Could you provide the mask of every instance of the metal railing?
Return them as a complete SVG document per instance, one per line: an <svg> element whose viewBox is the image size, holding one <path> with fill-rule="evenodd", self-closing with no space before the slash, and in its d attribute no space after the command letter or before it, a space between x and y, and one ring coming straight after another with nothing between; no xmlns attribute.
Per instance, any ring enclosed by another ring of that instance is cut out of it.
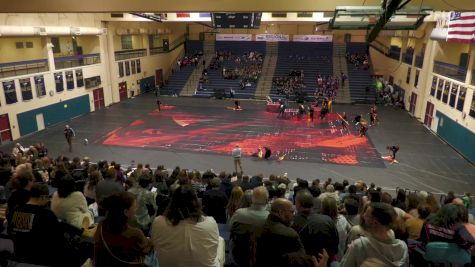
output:
<svg viewBox="0 0 475 267"><path fill-rule="evenodd" d="M115 51L115 59L116 61L129 59L133 58L137 58L147 56L147 49L135 49L131 50L127 50Z"/></svg>
<svg viewBox="0 0 475 267"><path fill-rule="evenodd" d="M97 64L101 63L99 52L94 54L87 54L83 55L73 56L55 57L54 62L55 60L55 68L58 69L62 69L75 67L82 66Z"/></svg>
<svg viewBox="0 0 475 267"><path fill-rule="evenodd" d="M41 59L37 60L22 61L14 62L0 63L0 78L13 77L22 75L38 73L45 72L49 70L48 61L47 59Z"/></svg>
<svg viewBox="0 0 475 267"><path fill-rule="evenodd" d="M154 55L162 53L165 53L166 52L163 47L157 47L153 48L150 48L150 55Z"/></svg>
<svg viewBox="0 0 475 267"><path fill-rule="evenodd" d="M440 75L456 80L461 82L465 82L466 75L467 73L467 69L459 66L439 61L434 61L434 63L433 72Z"/></svg>

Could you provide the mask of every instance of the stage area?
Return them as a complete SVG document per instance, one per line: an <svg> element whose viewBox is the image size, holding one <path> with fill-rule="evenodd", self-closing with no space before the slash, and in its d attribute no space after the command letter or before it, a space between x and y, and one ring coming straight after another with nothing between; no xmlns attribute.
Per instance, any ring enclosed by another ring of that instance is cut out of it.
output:
<svg viewBox="0 0 475 267"><path fill-rule="evenodd" d="M131 161L149 163L154 167L161 164L168 168L180 167L190 169L224 171L233 172L234 166L230 153L235 144L240 144L244 152L243 167L245 174L252 175L261 173L265 175L287 173L290 178L325 179L331 176L335 182L345 179L350 181L363 180L390 189L399 187L440 193L452 190L458 193L475 192L475 168L405 111L391 107L378 107L379 125L370 127L366 137L359 137L356 129L351 123L348 130L342 129L337 113L347 112L350 121L357 113L368 119L369 105L334 105L333 112L322 122L316 116L313 124L306 118L290 120L278 119L276 113L265 112L265 102L255 101L241 101L242 111L235 111L228 108L233 106L233 100L222 100L162 97L162 110L157 112L154 94L146 94L67 122L77 132L73 145L73 153L69 153L63 133L64 123L17 140L25 146L43 141L53 157L62 154L69 156L89 156L94 161L105 159L118 162L127 167ZM380 158L388 154L386 146L398 144L401 148L397 155L400 164L392 164ZM251 157L259 146L266 146L272 149L272 157L268 160ZM13 144L7 144L0 147L2 151L10 152ZM87 146L83 141L86 137L90 141Z"/></svg>

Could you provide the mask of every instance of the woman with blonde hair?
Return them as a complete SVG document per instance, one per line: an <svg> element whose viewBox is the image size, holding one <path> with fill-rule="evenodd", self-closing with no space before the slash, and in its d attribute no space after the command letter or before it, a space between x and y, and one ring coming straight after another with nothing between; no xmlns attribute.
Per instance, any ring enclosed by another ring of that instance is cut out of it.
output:
<svg viewBox="0 0 475 267"><path fill-rule="evenodd" d="M238 208L240 201L244 193L241 187L240 186L236 186L232 189L231 193L226 210L226 215L228 221L233 215Z"/></svg>

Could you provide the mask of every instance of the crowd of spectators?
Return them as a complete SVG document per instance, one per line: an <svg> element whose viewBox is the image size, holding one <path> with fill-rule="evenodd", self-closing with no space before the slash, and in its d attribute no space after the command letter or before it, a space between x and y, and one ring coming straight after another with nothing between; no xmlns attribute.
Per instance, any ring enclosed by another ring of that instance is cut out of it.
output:
<svg viewBox="0 0 475 267"><path fill-rule="evenodd" d="M273 76L273 86L275 86L279 95L284 95L286 96L302 94L305 90L304 75L304 70L291 70L287 76Z"/></svg>
<svg viewBox="0 0 475 267"><path fill-rule="evenodd" d="M330 75L326 76L319 74L317 74L317 84L316 88L314 92L314 97L317 99L321 99L326 98L330 99L334 101L338 92L339 86L339 79L335 77Z"/></svg>
<svg viewBox="0 0 475 267"><path fill-rule="evenodd" d="M196 51L192 54L188 55L186 55L182 58L177 59L177 68L180 69L184 67L191 66L197 67L200 62L203 55L203 52L201 51Z"/></svg>
<svg viewBox="0 0 475 267"><path fill-rule="evenodd" d="M370 65L369 64L368 55L366 54L361 54L355 53L349 54L351 53L346 53L346 59L348 64L353 64L356 69L360 68L360 67L365 70L369 69Z"/></svg>
<svg viewBox="0 0 475 267"><path fill-rule="evenodd" d="M233 55L230 51L218 50L210 63L208 68L211 70L221 70L221 75L223 79L228 79L233 80L240 79L240 88L242 89L247 86L251 86L257 82L261 74L263 61L263 56L260 52L252 51L246 52L241 55ZM205 69L200 79L200 84L209 82L207 69ZM228 67L231 64L225 64L225 62L232 62L233 68ZM224 65L228 65L227 69Z"/></svg>
<svg viewBox="0 0 475 267"><path fill-rule="evenodd" d="M1 187L7 201L6 230L14 245L13 260L48 266L80 266L89 258L98 266L129 266L143 264L151 266L159 262L160 266L223 266L225 262L225 242L220 236L220 228L230 232L226 264L230 266L324 266L336 261L342 266L375 266L409 266L409 260L413 266L426 266L423 254L428 244L435 241L455 244L462 250L470 254L475 246L473 217L468 211L472 206L470 194L458 199L451 191L441 204L433 194L424 191L414 192L398 189L395 196L375 185L359 181L354 183L315 179L310 183L304 179L297 178L295 184L286 175L265 177L261 174L250 176L239 173L188 170L177 167L170 171L161 166L152 171L149 164L133 164L125 169L115 162L101 161L92 164L89 158L49 158L43 145L42 154L20 149L18 144L10 157L2 154L0 161Z"/></svg>

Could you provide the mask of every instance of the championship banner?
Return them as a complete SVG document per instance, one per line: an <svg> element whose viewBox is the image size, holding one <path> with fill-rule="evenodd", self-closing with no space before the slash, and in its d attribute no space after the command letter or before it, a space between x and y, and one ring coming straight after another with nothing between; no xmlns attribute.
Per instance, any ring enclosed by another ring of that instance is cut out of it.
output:
<svg viewBox="0 0 475 267"><path fill-rule="evenodd" d="M54 73L54 77L56 89L56 93L57 91L58 93L64 91L63 78L63 73L61 72L56 72L58 73Z"/></svg>
<svg viewBox="0 0 475 267"><path fill-rule="evenodd" d="M256 37L256 41L276 42L287 42L290 40L289 35L281 34L257 34Z"/></svg>
<svg viewBox="0 0 475 267"><path fill-rule="evenodd" d="M252 34L216 34L216 41L252 41Z"/></svg>
<svg viewBox="0 0 475 267"><path fill-rule="evenodd" d="M296 42L332 42L332 35L293 35L293 41Z"/></svg>
<svg viewBox="0 0 475 267"><path fill-rule="evenodd" d="M23 79L19 79L20 86L21 90L22 98L23 101L31 100L33 97L32 91L31 80L30 78L25 78Z"/></svg>
<svg viewBox="0 0 475 267"><path fill-rule="evenodd" d="M11 81L7 81L3 82L3 86L6 102L6 104L12 104L17 102L17 97L16 93L15 82L14 80L9 80Z"/></svg>
<svg viewBox="0 0 475 267"><path fill-rule="evenodd" d="M83 74L81 69L77 69L79 70L75 70L76 80L76 85L79 89L79 87L83 87L84 85L84 81Z"/></svg>
<svg viewBox="0 0 475 267"><path fill-rule="evenodd" d="M35 85L37 96L38 97L40 97L46 95L46 91L44 82L44 78L43 75L36 75L38 76L34 76Z"/></svg>
<svg viewBox="0 0 475 267"><path fill-rule="evenodd" d="M67 71L65 72L66 78L66 86L68 90L73 90L74 88L74 80L73 71Z"/></svg>

